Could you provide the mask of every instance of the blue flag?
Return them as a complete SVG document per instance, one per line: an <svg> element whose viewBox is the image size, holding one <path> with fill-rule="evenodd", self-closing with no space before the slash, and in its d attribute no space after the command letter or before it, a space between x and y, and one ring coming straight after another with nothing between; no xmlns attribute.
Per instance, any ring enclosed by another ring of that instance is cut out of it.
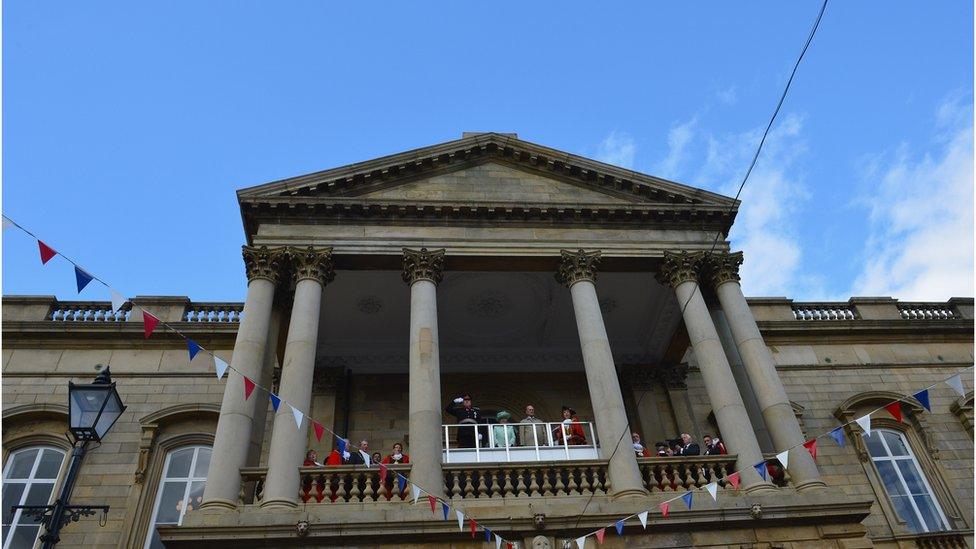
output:
<svg viewBox="0 0 976 549"><path fill-rule="evenodd" d="M486 526L485 528L485 538L486 542L490 542L492 533Z"/></svg>
<svg viewBox="0 0 976 549"><path fill-rule="evenodd" d="M202 348L194 341L188 338L187 344L189 355L191 362L196 355Z"/></svg>
<svg viewBox="0 0 976 549"><path fill-rule="evenodd" d="M79 294L91 281L92 281L94 277L76 266L74 268L75 272L77 285L77 290Z"/></svg>
<svg viewBox="0 0 976 549"><path fill-rule="evenodd" d="M763 480L768 480L766 464L765 462L761 462L753 466L759 475Z"/></svg>
<svg viewBox="0 0 976 549"><path fill-rule="evenodd" d="M442 503L442 508L443 512L444 520L447 520L449 516L450 509L448 505L446 503Z"/></svg>
<svg viewBox="0 0 976 549"><path fill-rule="evenodd" d="M279 397L273 393L269 393L269 397L271 401L274 411L277 412L281 401Z"/></svg>
<svg viewBox="0 0 976 549"><path fill-rule="evenodd" d="M693 494L690 490L687 493L683 495L681 499L685 501L684 502L686 506L689 510L692 508L692 504Z"/></svg>
<svg viewBox="0 0 976 549"><path fill-rule="evenodd" d="M927 410L931 412L930 402L929 397L928 389L925 389L916 393L913 395Z"/></svg>
<svg viewBox="0 0 976 549"><path fill-rule="evenodd" d="M615 523L615 527L618 534L618 535L622 535L624 526L624 520L622 519Z"/></svg>
<svg viewBox="0 0 976 549"><path fill-rule="evenodd" d="M839 446L844 447L846 443L842 427L838 427L829 432L829 436L831 436Z"/></svg>
<svg viewBox="0 0 976 549"><path fill-rule="evenodd" d="M343 454L346 450L346 444L343 438L337 437L337 447L339 454Z"/></svg>
<svg viewBox="0 0 976 549"><path fill-rule="evenodd" d="M398 473L397 476L399 490L402 494L404 492L407 484L407 478L403 476L404 475Z"/></svg>

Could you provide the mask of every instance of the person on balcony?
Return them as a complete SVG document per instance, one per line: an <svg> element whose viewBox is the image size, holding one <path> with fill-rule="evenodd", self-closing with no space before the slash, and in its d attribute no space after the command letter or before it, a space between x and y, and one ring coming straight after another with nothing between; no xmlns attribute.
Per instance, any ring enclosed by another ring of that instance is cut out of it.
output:
<svg viewBox="0 0 976 549"><path fill-rule="evenodd" d="M458 423L464 425L458 428L457 443L460 448L472 448L476 446L476 437L481 436L477 431L477 425L482 420L479 408L473 406L471 395L466 393L460 397L456 398L446 406L445 411L456 418Z"/></svg>
<svg viewBox="0 0 976 549"><path fill-rule="evenodd" d="M337 466L347 464L351 458L351 454L348 450L350 446L348 439L344 439L343 449L341 453L337 448L332 451L326 460L325 464L328 466Z"/></svg>
<svg viewBox="0 0 976 549"><path fill-rule="evenodd" d="M354 451L348 459L348 463L352 465L365 465L369 454L368 440L364 439L359 442L358 451Z"/></svg>
<svg viewBox="0 0 976 549"><path fill-rule="evenodd" d="M673 455L672 450L663 442L656 442L655 447L656 453L658 457L667 457Z"/></svg>
<svg viewBox="0 0 976 549"><path fill-rule="evenodd" d="M382 463L387 464L409 464L409 456L403 453L403 446L400 442L393 444L393 452L382 459Z"/></svg>
<svg viewBox="0 0 976 549"><path fill-rule="evenodd" d="M563 405L562 410L563 419L561 425L554 430L558 444L577 445L586 445L586 440L584 431L577 414L575 410Z"/></svg>
<svg viewBox="0 0 976 549"><path fill-rule="evenodd" d="M371 465L379 464L382 460L382 456L380 452L376 451L371 456Z"/></svg>
<svg viewBox="0 0 976 549"><path fill-rule="evenodd" d="M500 423L492 426L494 447L501 447L501 448L514 446L516 442L515 428L509 422L511 416L506 410L500 410L496 416L496 420Z"/></svg>
<svg viewBox="0 0 976 549"><path fill-rule="evenodd" d="M681 445L676 455L686 456L699 455L702 453L698 444L694 442L692 436L689 434L685 433L681 435Z"/></svg>
<svg viewBox="0 0 976 549"><path fill-rule="evenodd" d="M321 467L324 465L317 461L317 453L313 448L307 451L305 459L303 463L303 467Z"/></svg>
<svg viewBox="0 0 976 549"><path fill-rule="evenodd" d="M637 458L644 457L651 457L650 451L645 447L641 441L641 437L638 433L634 432L632 435L632 442L635 453Z"/></svg>
<svg viewBox="0 0 976 549"><path fill-rule="evenodd" d="M709 435L704 435L703 438L704 448L705 446L704 455L723 455L728 453L724 443L722 443L718 437L713 438Z"/></svg>
<svg viewBox="0 0 976 549"><path fill-rule="evenodd" d="M519 427L520 445L533 447L537 445L541 446L546 444L547 439L546 436L545 427L541 425L530 425L532 424L544 424L544 422L536 417L534 406L530 404L525 407L525 411L526 417L520 421L521 424L530 424L526 426Z"/></svg>

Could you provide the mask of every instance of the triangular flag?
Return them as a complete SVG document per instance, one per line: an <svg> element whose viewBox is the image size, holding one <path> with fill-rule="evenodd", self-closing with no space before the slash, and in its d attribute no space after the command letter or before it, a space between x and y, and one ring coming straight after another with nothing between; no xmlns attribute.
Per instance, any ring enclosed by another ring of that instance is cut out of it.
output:
<svg viewBox="0 0 976 549"><path fill-rule="evenodd" d="M459 529L459 531L463 531L463 527L464 515L462 511L456 508L455 512L458 523Z"/></svg>
<svg viewBox="0 0 976 549"><path fill-rule="evenodd" d="M693 492L689 491L687 493L682 496L681 497L681 498L684 502L686 506L689 510L692 508Z"/></svg>
<svg viewBox="0 0 976 549"><path fill-rule="evenodd" d="M778 459L782 465L784 469L788 468L789 454L789 450L784 450L776 455L776 459Z"/></svg>
<svg viewBox="0 0 976 549"><path fill-rule="evenodd" d="M807 450L815 461L817 457L817 439L812 439L805 442L803 445Z"/></svg>
<svg viewBox="0 0 976 549"><path fill-rule="evenodd" d="M118 311L122 308L127 300L123 295L114 290L110 289L110 297L112 305L113 312Z"/></svg>
<svg viewBox="0 0 976 549"><path fill-rule="evenodd" d="M427 497L432 513L436 513L436 509L437 499L432 495L428 495Z"/></svg>
<svg viewBox="0 0 976 549"><path fill-rule="evenodd" d="M856 423L860 426L866 435L870 435L871 431L871 418L869 413L865 415L856 419Z"/></svg>
<svg viewBox="0 0 976 549"><path fill-rule="evenodd" d="M281 400L278 396L272 393L269 393L269 398L273 407L273 411L277 412L279 408Z"/></svg>
<svg viewBox="0 0 976 549"><path fill-rule="evenodd" d="M386 464L381 462L379 465L379 474L380 484L385 486L385 482L387 475L388 470Z"/></svg>
<svg viewBox="0 0 976 549"><path fill-rule="evenodd" d="M292 405L290 405L292 410L293 416L295 420L296 424L296 428L301 428L302 422L304 416L303 413Z"/></svg>
<svg viewBox="0 0 976 549"><path fill-rule="evenodd" d="M74 269L76 277L77 290L79 294L94 278L94 276L81 269L77 266L75 266Z"/></svg>
<svg viewBox="0 0 976 549"><path fill-rule="evenodd" d="M472 539L473 537L474 539L476 532L477 528L477 524L475 520L473 519L469 519L469 525Z"/></svg>
<svg viewBox="0 0 976 549"><path fill-rule="evenodd" d="M902 422L902 418L901 401L895 401L885 406L885 408L892 416L897 422Z"/></svg>
<svg viewBox="0 0 976 549"><path fill-rule="evenodd" d="M736 491L739 489L740 479L741 481L739 472L735 472L727 476L727 481L731 484Z"/></svg>
<svg viewBox="0 0 976 549"><path fill-rule="evenodd" d="M669 515L670 502L665 501L658 505L664 518L667 518ZM644 524L646 529L646 513L647 512L643 513L645 520L642 520L642 524Z"/></svg>
<svg viewBox="0 0 976 549"><path fill-rule="evenodd" d="M624 522L623 518L620 520L618 520L615 524L615 528L619 536L623 534Z"/></svg>
<svg viewBox="0 0 976 549"><path fill-rule="evenodd" d="M603 545L603 541L605 536L605 528L601 528L595 532L595 536L597 539L599 544Z"/></svg>
<svg viewBox="0 0 976 549"><path fill-rule="evenodd" d="M829 432L829 434L835 441L839 446L844 447L846 443L842 427L837 427Z"/></svg>
<svg viewBox="0 0 976 549"><path fill-rule="evenodd" d="M442 503L442 510L444 518L444 520L447 520L449 516L450 511L450 507L446 503Z"/></svg>
<svg viewBox="0 0 976 549"><path fill-rule="evenodd" d="M648 513L649 512L645 511L638 514L638 517L642 525L642 528L646 529L646 528Z"/></svg>
<svg viewBox="0 0 976 549"><path fill-rule="evenodd" d="M325 431L324 426L316 421L313 421L312 423L315 436L317 441L321 441Z"/></svg>
<svg viewBox="0 0 976 549"><path fill-rule="evenodd" d="M255 383L246 376L242 376L244 381L244 388L245 400L247 400L251 395L255 388Z"/></svg>
<svg viewBox="0 0 976 549"><path fill-rule="evenodd" d="M50 259L54 257L57 253L55 250L44 243L38 239L38 243L42 264L46 264Z"/></svg>
<svg viewBox="0 0 976 549"><path fill-rule="evenodd" d="M214 354L215 368L218 379L222 378L228 367L228 363L223 360L215 355Z"/></svg>
<svg viewBox="0 0 976 549"><path fill-rule="evenodd" d="M363 450L359 450L359 452L363 459L364 463L367 468L371 466L371 462L370 455L364 451Z"/></svg>
<svg viewBox="0 0 976 549"><path fill-rule="evenodd" d="M403 475L398 474L398 482L399 492L402 493L404 492L406 488L407 480Z"/></svg>
<svg viewBox="0 0 976 549"><path fill-rule="evenodd" d="M339 454L342 455L346 450L346 444L345 440L337 436L336 438L337 440L337 449ZM401 490L402 492L402 487Z"/></svg>
<svg viewBox="0 0 976 549"><path fill-rule="evenodd" d="M960 395L964 395L965 391L962 380L959 374L957 374L946 380L946 383L956 391Z"/></svg>
<svg viewBox="0 0 976 549"><path fill-rule="evenodd" d="M3 216L2 221L2 230L6 230L14 226L14 223L9 219Z"/></svg>
<svg viewBox="0 0 976 549"><path fill-rule="evenodd" d="M188 352L190 361L192 361L194 357L198 354L201 349L200 345L194 341L188 338L187 342Z"/></svg>
<svg viewBox="0 0 976 549"><path fill-rule="evenodd" d="M485 539L486 543L491 541L492 533L486 526L485 529Z"/></svg>
<svg viewBox="0 0 976 549"><path fill-rule="evenodd" d="M763 480L768 480L768 477L765 462L760 462L754 466L754 468Z"/></svg>
<svg viewBox="0 0 976 549"><path fill-rule="evenodd" d="M717 491L718 487L717 482L712 482L704 486L710 495L714 499L712 500L717 500Z"/></svg>
<svg viewBox="0 0 976 549"><path fill-rule="evenodd" d="M413 496L413 500L414 504L416 504L418 500L420 495L421 489L419 486L413 484L411 485Z"/></svg>
<svg viewBox="0 0 976 549"><path fill-rule="evenodd" d="M928 388L918 392L913 395L919 403L929 411L931 411Z"/></svg>
<svg viewBox="0 0 976 549"><path fill-rule="evenodd" d="M580 537L575 540L577 545L578 549L584 549L585 546L586 536L581 536L583 537Z"/></svg>
<svg viewBox="0 0 976 549"><path fill-rule="evenodd" d="M158 318L151 314L143 310L144 328L144 338L148 339L151 335L160 322Z"/></svg>
<svg viewBox="0 0 976 549"><path fill-rule="evenodd" d="M502 540L503 542L502 538L496 535L495 538L495 542L496 549L500 549L501 548Z"/></svg>

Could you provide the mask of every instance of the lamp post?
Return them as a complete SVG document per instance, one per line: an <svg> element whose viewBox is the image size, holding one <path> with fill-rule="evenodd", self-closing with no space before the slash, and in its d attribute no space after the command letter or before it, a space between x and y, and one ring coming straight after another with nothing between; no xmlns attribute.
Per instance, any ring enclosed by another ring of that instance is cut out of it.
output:
<svg viewBox="0 0 976 549"><path fill-rule="evenodd" d="M69 430L74 440L70 464L58 498L53 504L38 506L23 505L13 506L12 510L21 509L27 517L39 518L46 531L40 538L44 549L51 548L60 541L60 530L71 521L77 522L81 517L94 515L99 509L106 514L110 506L86 505L69 505L69 499L77 478L81 463L86 453L89 442L100 442L126 408L119 397L115 383L111 381L110 368L106 366L91 384L75 384L69 381L68 395L69 407Z"/></svg>

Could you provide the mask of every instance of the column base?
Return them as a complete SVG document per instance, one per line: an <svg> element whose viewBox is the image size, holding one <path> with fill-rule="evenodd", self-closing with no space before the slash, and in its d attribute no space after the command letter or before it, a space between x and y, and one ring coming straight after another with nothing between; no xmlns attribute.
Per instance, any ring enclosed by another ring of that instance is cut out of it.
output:
<svg viewBox="0 0 976 549"><path fill-rule="evenodd" d="M263 509L274 509L289 510L297 508L298 506L297 500L285 498L273 498L271 499L266 499L260 503L260 507Z"/></svg>
<svg viewBox="0 0 976 549"><path fill-rule="evenodd" d="M774 485L768 481L754 484L743 489L747 493L751 494L762 493L768 493L777 491L779 489Z"/></svg>
<svg viewBox="0 0 976 549"><path fill-rule="evenodd" d="M237 508L237 503L238 502L224 499L215 498L203 501L200 507L202 509L234 510Z"/></svg>
<svg viewBox="0 0 976 549"><path fill-rule="evenodd" d="M807 481L794 485L794 489L798 492L808 491L809 490L817 490L826 488L827 486L825 482L819 479Z"/></svg>
<svg viewBox="0 0 976 549"><path fill-rule="evenodd" d="M612 502L620 499L631 498L644 497L648 497L648 491L644 489L628 489L617 492L613 492L610 494Z"/></svg>

